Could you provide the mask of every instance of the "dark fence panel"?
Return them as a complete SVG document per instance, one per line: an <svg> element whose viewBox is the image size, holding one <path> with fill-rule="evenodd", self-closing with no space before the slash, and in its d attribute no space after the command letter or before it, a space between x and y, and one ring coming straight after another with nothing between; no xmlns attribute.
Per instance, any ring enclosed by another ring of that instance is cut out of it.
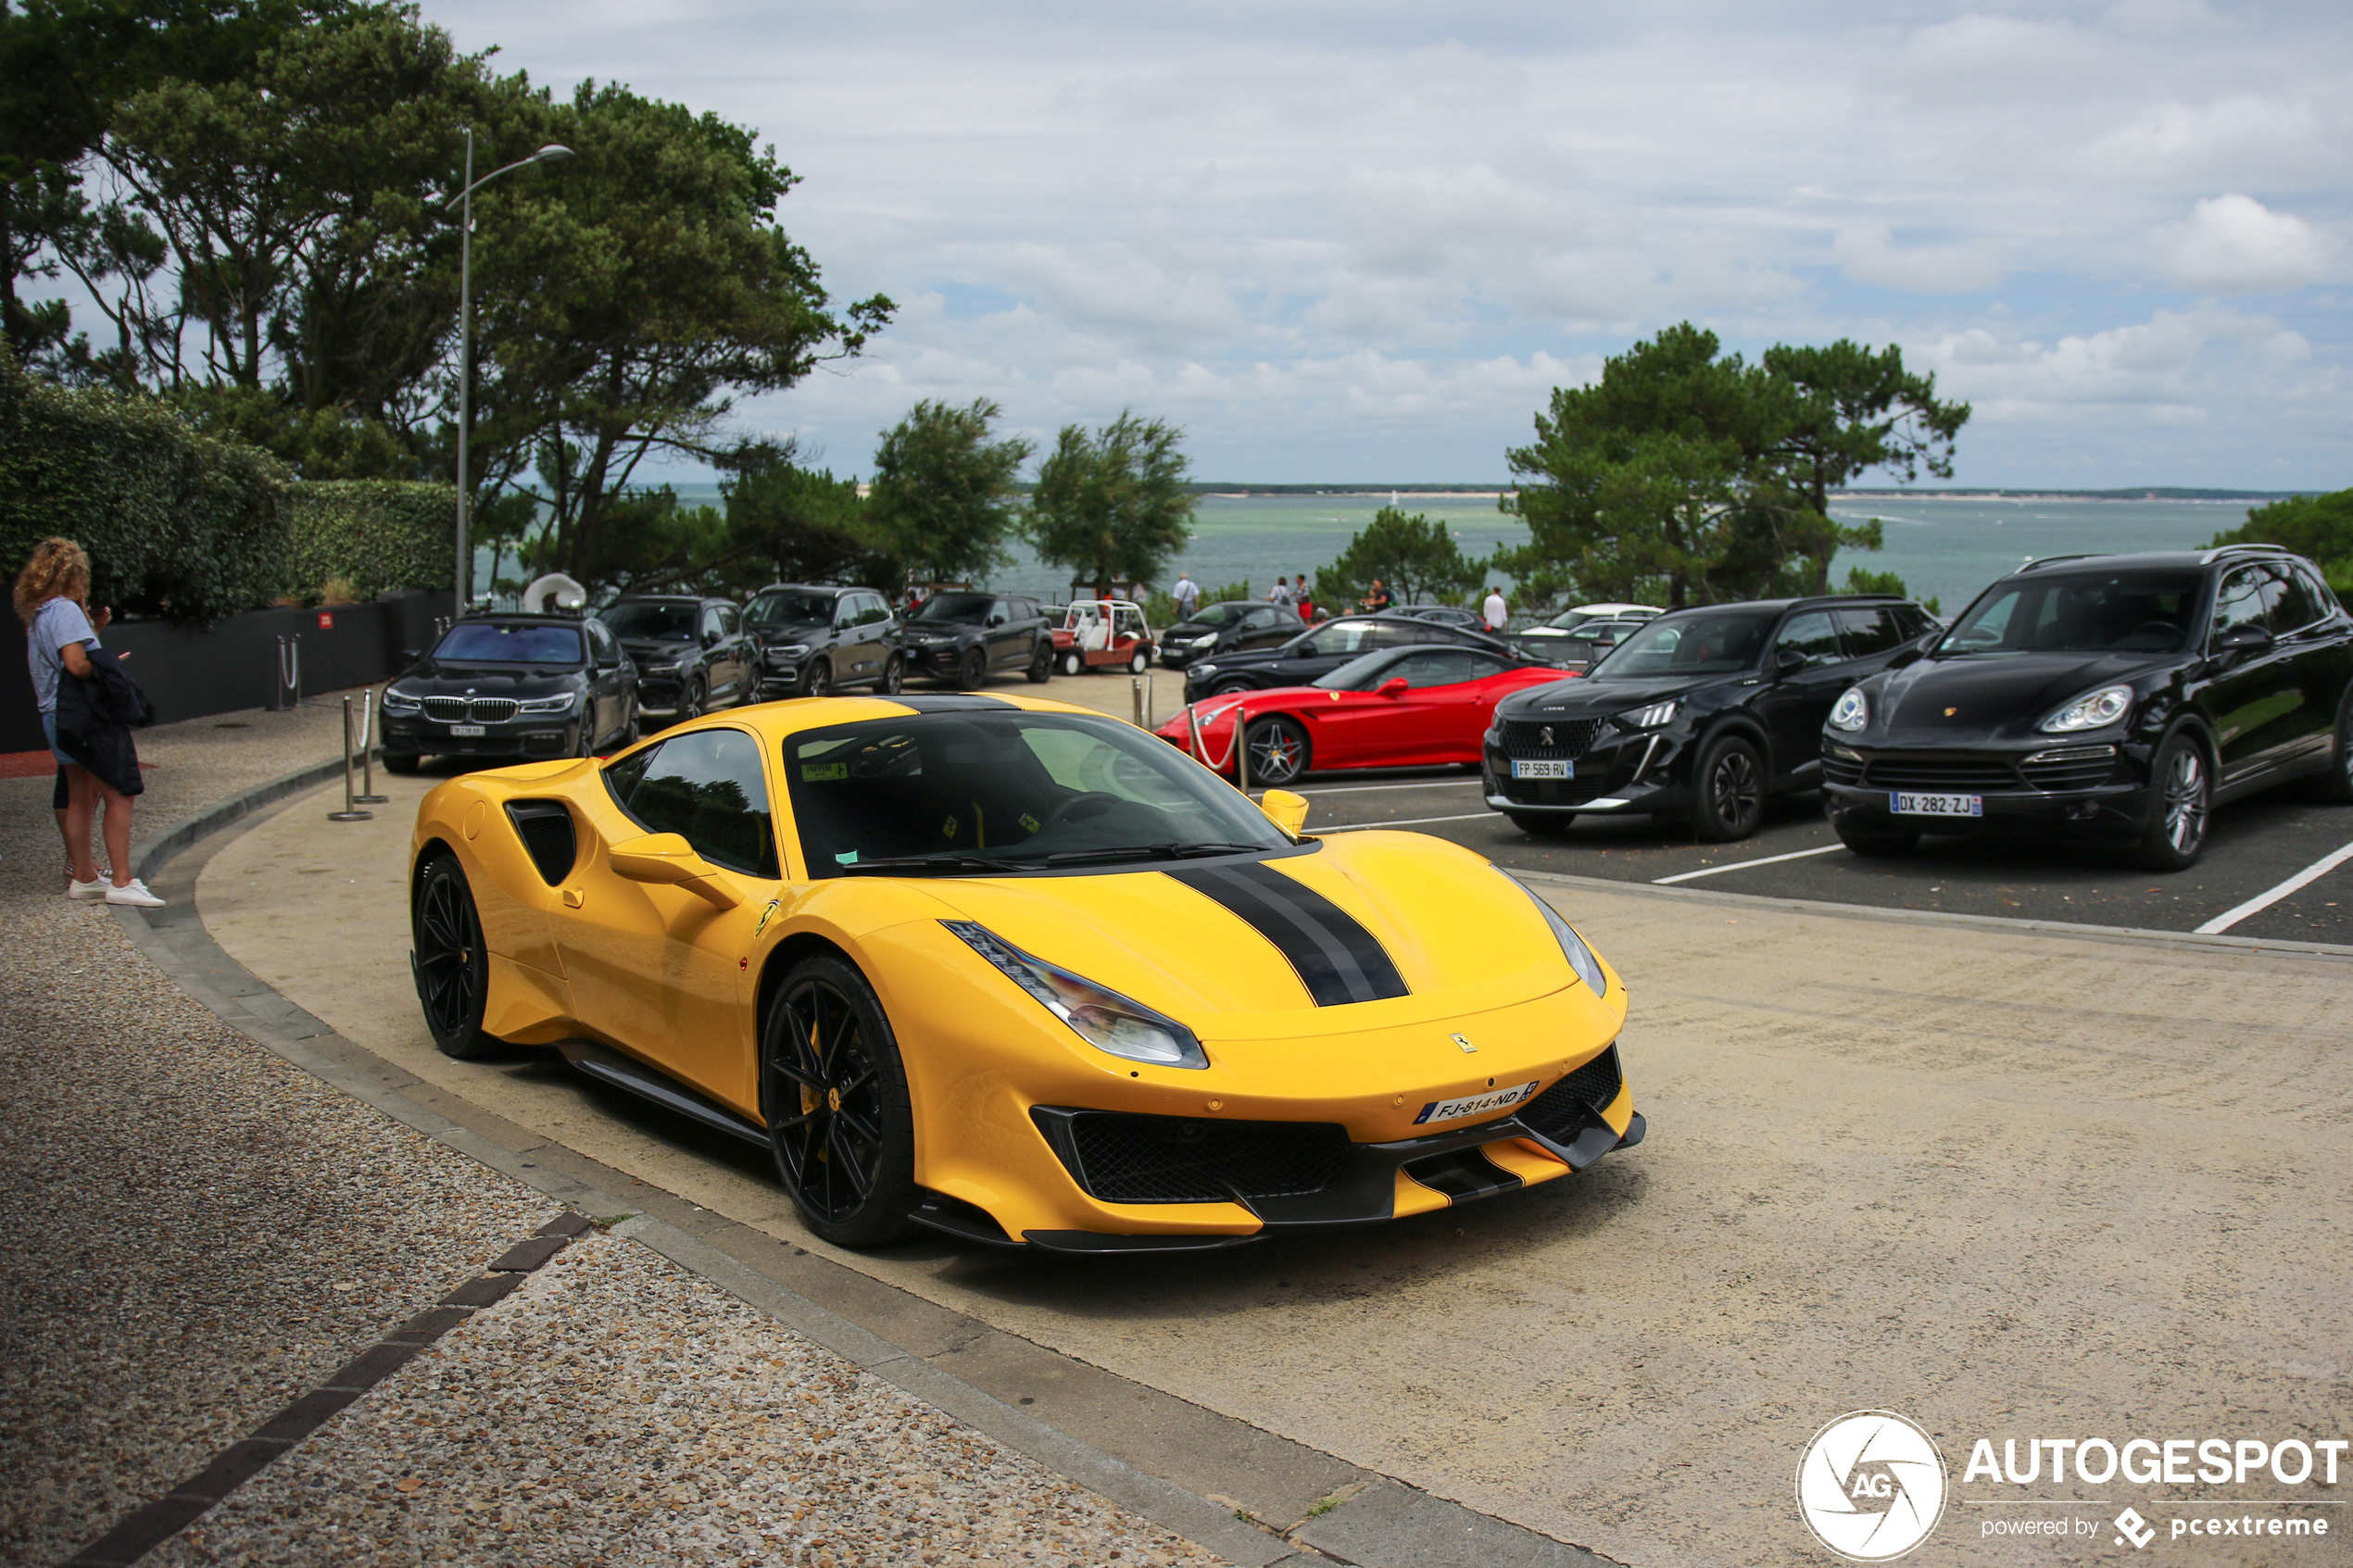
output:
<svg viewBox="0 0 2353 1568"><path fill-rule="evenodd" d="M120 621L101 633L104 646L129 656L127 668L158 709L161 722L271 705L283 637L297 637L300 688L308 694L380 683L405 669L409 654L431 644L436 619L447 616L452 595L411 590L370 602L319 609L273 608L231 617L208 629L161 621ZM30 681L25 641L20 626L14 633L0 636L0 751L28 751L45 747Z"/></svg>

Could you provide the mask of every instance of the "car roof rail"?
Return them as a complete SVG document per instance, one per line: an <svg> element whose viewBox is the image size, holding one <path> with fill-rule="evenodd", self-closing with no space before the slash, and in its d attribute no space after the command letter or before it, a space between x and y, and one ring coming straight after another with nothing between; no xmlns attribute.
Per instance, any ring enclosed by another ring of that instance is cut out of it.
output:
<svg viewBox="0 0 2353 1568"><path fill-rule="evenodd" d="M2234 555L2293 555L2292 551L2282 546L2266 544L2246 544L2242 543L2214 547L2203 552L2200 557L2200 564L2210 564L2216 560Z"/></svg>
<svg viewBox="0 0 2353 1568"><path fill-rule="evenodd" d="M2030 558L2015 569L2017 572L2032 571L2049 565L2076 560L2096 558L2111 552L2077 552L2053 555L2049 557Z"/></svg>

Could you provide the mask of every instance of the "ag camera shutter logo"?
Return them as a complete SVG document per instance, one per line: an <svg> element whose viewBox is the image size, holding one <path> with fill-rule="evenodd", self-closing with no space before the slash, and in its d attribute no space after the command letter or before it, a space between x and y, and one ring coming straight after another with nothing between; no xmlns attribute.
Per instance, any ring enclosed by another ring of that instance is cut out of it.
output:
<svg viewBox="0 0 2353 1568"><path fill-rule="evenodd" d="M1906 1417L1886 1411L1862 1411L1838 1418L1818 1431L1803 1450L1796 1480L1796 1498L1802 1516L1817 1538L1839 1556L1861 1562L1888 1562L1910 1552L1934 1531L1947 1499L1948 1475L1939 1449L1928 1433Z"/></svg>

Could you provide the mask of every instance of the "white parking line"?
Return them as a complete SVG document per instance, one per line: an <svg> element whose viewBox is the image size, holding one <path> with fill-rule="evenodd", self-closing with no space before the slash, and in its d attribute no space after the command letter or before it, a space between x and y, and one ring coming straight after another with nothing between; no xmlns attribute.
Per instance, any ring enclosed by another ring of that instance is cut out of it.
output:
<svg viewBox="0 0 2353 1568"><path fill-rule="evenodd" d="M1496 816L1491 810L1470 814L1341 825L1315 829L1315 833L1326 834L1333 833L1463 821L1478 820Z"/></svg>
<svg viewBox="0 0 2353 1568"><path fill-rule="evenodd" d="M1668 884L1749 868L1796 859L1836 851L1845 847L1836 843L1813 848L1698 870L1655 879L1653 884Z"/></svg>
<svg viewBox="0 0 2353 1568"><path fill-rule="evenodd" d="M2349 843L2284 882L2196 928L2196 935L2215 935L2226 932L2233 925L2258 913L2291 895L2353 859L2353 845Z"/></svg>
<svg viewBox="0 0 2353 1568"><path fill-rule="evenodd" d="M1301 792L1313 797L1331 794L1450 787L1478 787L1480 782L1476 776L1453 780L1404 782L1393 784L1349 786L1312 786Z"/></svg>

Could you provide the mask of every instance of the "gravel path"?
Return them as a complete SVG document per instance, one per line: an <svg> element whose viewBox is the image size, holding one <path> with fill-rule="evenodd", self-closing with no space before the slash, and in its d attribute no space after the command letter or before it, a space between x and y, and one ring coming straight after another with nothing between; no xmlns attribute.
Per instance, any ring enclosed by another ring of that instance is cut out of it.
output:
<svg viewBox="0 0 2353 1568"><path fill-rule="evenodd" d="M66 901L48 780L0 781L0 940L12 960L0 998L0 1184L11 1218L0 1245L0 1562L57 1562L184 1477L349 1358L550 1217L550 1200L359 1105L220 1023L149 968L103 906ZM152 1561L328 1562L921 1562L924 1538L956 1542L938 1562L1207 1562L1189 1547L862 1375L632 1242L593 1240L360 1400ZM135 818L142 837L215 800L334 753L340 708L321 702L289 714L239 713L158 728L141 737L149 786Z"/></svg>

